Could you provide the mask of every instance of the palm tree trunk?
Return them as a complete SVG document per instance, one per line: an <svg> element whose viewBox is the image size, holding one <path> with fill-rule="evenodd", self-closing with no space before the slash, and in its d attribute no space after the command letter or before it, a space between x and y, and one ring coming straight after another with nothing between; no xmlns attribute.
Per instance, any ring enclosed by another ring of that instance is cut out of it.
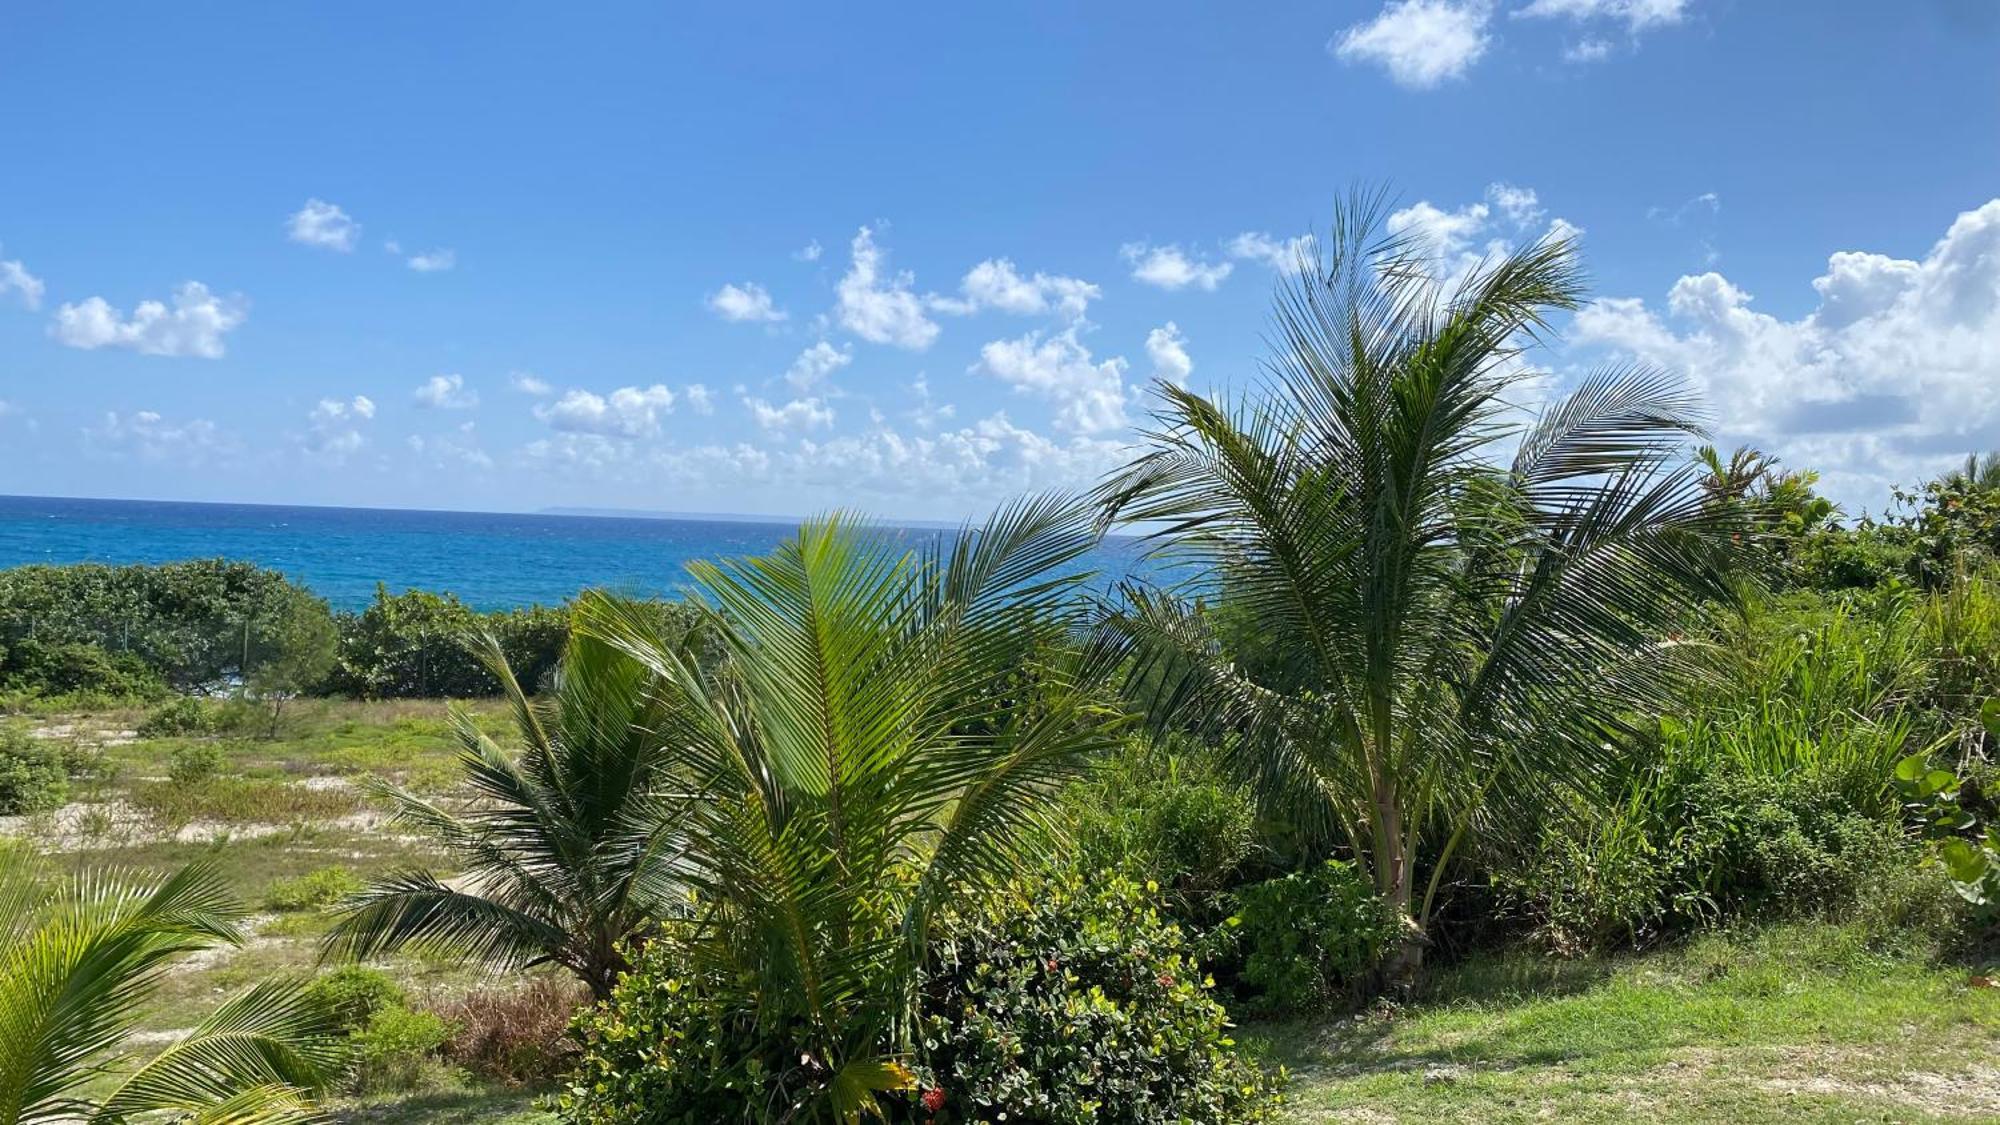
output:
<svg viewBox="0 0 2000 1125"><path fill-rule="evenodd" d="M1371 816L1375 838L1374 871L1377 889L1395 923L1397 934L1386 951L1382 969L1385 979L1394 984L1408 984L1421 968L1426 935L1412 912L1414 893L1414 860L1410 837L1406 834L1396 787L1388 779L1378 779L1373 788Z"/></svg>

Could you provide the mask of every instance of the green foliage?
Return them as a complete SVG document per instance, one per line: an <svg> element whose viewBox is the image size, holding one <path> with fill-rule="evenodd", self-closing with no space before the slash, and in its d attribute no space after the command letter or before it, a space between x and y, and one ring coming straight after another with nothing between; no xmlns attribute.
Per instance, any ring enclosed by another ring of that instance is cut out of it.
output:
<svg viewBox="0 0 2000 1125"><path fill-rule="evenodd" d="M1067 869L1086 874L1117 872L1137 882L1162 885L1177 917L1196 923L1212 922L1221 914L1220 897L1235 882L1257 845L1254 800L1243 786L1224 776L1214 757L1190 742L1157 743L1135 739L1101 765L1089 780L1076 786L1064 803L1070 838L1068 846L1051 842L1050 849Z"/></svg>
<svg viewBox="0 0 2000 1125"><path fill-rule="evenodd" d="M47 811L60 807L68 800L68 772L60 748L47 740L34 738L15 724L0 725L0 816Z"/></svg>
<svg viewBox="0 0 2000 1125"><path fill-rule="evenodd" d="M1225 1015L1183 932L1166 921L1136 884L1114 877L1089 887L1074 877L1057 883L1018 883L943 918L921 981L910 1072L886 1062L884 1075L910 1088L879 1100L881 1116L891 1122L1017 1121L1128 1125L1198 1122L1226 1125L1274 1120L1277 1081L1235 1052ZM814 1086L816 1057L796 1054L797 1029L758 1020L731 1000L731 985L693 969L676 941L652 944L607 1004L578 1018L584 1057L561 1101L563 1117L580 1125L675 1125L773 1118Z"/></svg>
<svg viewBox="0 0 2000 1125"><path fill-rule="evenodd" d="M1235 1052L1223 1007L1209 994L1213 986L1180 928L1168 923L1141 887L1125 879L1095 880L1093 887L1073 879L1059 884L1020 883L959 913L945 924L923 987L921 1064L927 1090L943 1095L922 1103L942 1122L1032 1121L1082 1125L1172 1125L1180 1122L1235 1123L1277 1120L1276 1080Z"/></svg>
<svg viewBox="0 0 2000 1125"><path fill-rule="evenodd" d="M564 652L570 629L571 607L532 607L482 614L461 603L454 595L411 590L393 596L379 586L375 599L362 613L341 618L336 662L326 684L334 692L362 698L467 698L501 694L502 687L476 646L469 644L475 636L490 636L497 642L517 680L531 692L547 687ZM675 602L651 602L648 609L660 618L662 628L688 630L696 615Z"/></svg>
<svg viewBox="0 0 2000 1125"><path fill-rule="evenodd" d="M343 1033L352 1034L367 1026L377 1012L387 1008L407 1006L407 995L394 978L381 970L359 965L344 965L318 976L306 990L308 997L325 1011L332 1022Z"/></svg>
<svg viewBox="0 0 2000 1125"><path fill-rule="evenodd" d="M418 1091L447 1085L452 1077L443 1060L443 1053L453 1034L453 1026L437 1013L409 1009L396 1004L378 1007L363 1026L350 1036L354 1062L349 1078L350 1087L357 1093L372 1094Z"/></svg>
<svg viewBox="0 0 2000 1125"><path fill-rule="evenodd" d="M244 911L213 867L193 866L161 879L100 872L46 884L17 856L0 854L0 1122L178 1120L225 1121L245 1125L292 1125L313 1119L310 1099L338 1071L344 1054L324 1009L307 998L300 984L273 977L237 994L157 1053L131 1052L131 1034L174 962L194 952L241 942Z"/></svg>
<svg viewBox="0 0 2000 1125"><path fill-rule="evenodd" d="M149 713L138 725L135 732L141 739L159 739L212 733L216 725L213 710L196 697L178 696Z"/></svg>
<svg viewBox="0 0 2000 1125"><path fill-rule="evenodd" d="M1958 895L1969 904L1984 923L2000 923L2000 807L1981 779L1934 766L1927 755L1915 754L1898 763L1893 777L1910 819L1927 842ZM2000 699L1989 700L1983 715L1990 730L2000 738Z"/></svg>
<svg viewBox="0 0 2000 1125"><path fill-rule="evenodd" d="M364 885L361 879L345 867L332 866L317 869L297 877L275 881L266 892L265 901L271 909L284 912L326 909L361 891Z"/></svg>
<svg viewBox="0 0 2000 1125"><path fill-rule="evenodd" d="M1227 921L1237 940L1243 982L1259 991L1252 1001L1256 1008L1270 1012L1309 1011L1343 996L1353 998L1369 981L1387 951L1399 937L1396 918L1385 907L1369 880L1351 863L1332 859L1314 868L1237 888L1238 911Z"/></svg>
<svg viewBox="0 0 2000 1125"><path fill-rule="evenodd" d="M222 683L230 674L242 675L246 647L254 669L261 644L259 624L270 608L290 601L304 592L279 573L246 563L214 559L157 565L110 566L95 564L24 566L0 572L0 644L7 648L9 668L36 661L19 653L30 641L48 651L99 649L122 687L143 688L154 676L182 689ZM46 691L80 690L57 682ZM105 694L145 694L104 687ZM74 668L84 670L92 665L72 657ZM79 670L63 675L74 680Z"/></svg>
<svg viewBox="0 0 2000 1125"><path fill-rule="evenodd" d="M1639 368L1598 371L1524 429L1503 424L1520 371L1517 343L1584 296L1574 247L1554 238L1495 257L1441 293L1420 248L1381 230L1382 201L1363 198L1340 210L1323 259L1289 277L1279 299L1269 389L1235 403L1164 385L1147 451L1103 489L1116 518L1151 527L1191 579L1176 591L1134 590L1108 630L1137 656L1133 684L1157 725L1197 729L1220 744L1270 809L1299 827L1305 843L1351 855L1407 926L1394 970L1415 970L1423 931L1462 847L1495 844L1563 800L1599 797L1639 732L1637 720L1673 699L1700 650L1661 642L1738 597L1733 579L1746 517L1710 496L1683 457L1697 405L1673 377ZM1211 615L1189 589L1225 607Z"/></svg>
<svg viewBox="0 0 2000 1125"><path fill-rule="evenodd" d="M79 642L51 643L31 637L14 641L0 658L0 689L40 696L79 696L112 699L142 699L156 697L164 690L160 678L133 653L110 653L93 644Z"/></svg>
<svg viewBox="0 0 2000 1125"><path fill-rule="evenodd" d="M176 746L169 752L168 777L172 784L182 787L197 786L220 775L226 760L222 747L210 742L196 742Z"/></svg>

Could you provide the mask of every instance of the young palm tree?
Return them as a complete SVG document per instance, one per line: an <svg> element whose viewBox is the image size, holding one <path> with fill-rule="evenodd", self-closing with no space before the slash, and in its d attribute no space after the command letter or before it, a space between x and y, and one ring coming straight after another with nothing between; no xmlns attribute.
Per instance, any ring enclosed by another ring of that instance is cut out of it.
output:
<svg viewBox="0 0 2000 1125"><path fill-rule="evenodd" d="M325 1013L306 998L298 982L269 980L234 998L158 1054L135 1063L121 1051L152 993L176 959L197 951L242 940L237 924L247 913L212 867L195 865L152 885L131 877L101 873L45 884L17 853L0 859L0 1125L62 1121L115 1123L160 1113L198 1122L268 1125L319 1120L308 1097L337 1073L345 1053Z"/></svg>
<svg viewBox="0 0 2000 1125"><path fill-rule="evenodd" d="M1941 480L1942 485L1948 489L1970 493L2000 491L2000 450L1986 453L1983 458L1978 454L1968 454L1963 466L1946 473Z"/></svg>
<svg viewBox="0 0 2000 1125"><path fill-rule="evenodd" d="M1208 725L1272 806L1345 846L1368 870L1409 934L1390 970L1414 971L1442 879L1469 836L1514 823L1601 772L1633 721L1660 704L1688 653L1663 638L1712 599L1726 602L1727 508L1709 503L1682 443L1695 428L1688 400L1666 376L1636 368L1596 373L1530 424L1511 423L1508 396L1526 373L1519 356L1550 310L1573 308L1582 292L1572 247L1552 238L1489 262L1447 287L1397 239L1379 237L1375 200L1346 205L1321 258L1311 258L1281 292L1269 389L1232 408L1176 387L1163 387L1151 449L1104 486L1109 509L1149 532L1195 574L1178 592L1138 590L1110 628L1144 657L1137 677L1161 718Z"/></svg>
<svg viewBox="0 0 2000 1125"><path fill-rule="evenodd" d="M1077 564L1099 539L1095 510L1088 502L1048 498L1019 501L976 529L917 551L840 515L808 523L771 555L689 568L729 653L719 668L699 668L650 630L646 617L608 600L590 604L579 627L644 660L653 670L666 750L698 795L676 807L684 844L680 870L696 905L683 937L691 974L733 991L730 1004L786 1043L797 1068L776 1078L786 1104L803 1107L798 1119L854 1120L875 1107L877 1095L912 1081L902 1064L930 922L955 897L1017 871L1030 825L1044 829L1059 786L1116 742L1122 718L1107 687L1110 664L1079 643L1089 618Z"/></svg>
<svg viewBox="0 0 2000 1125"><path fill-rule="evenodd" d="M517 756L505 751L461 710L451 716L462 768L474 798L459 812L385 783L377 786L399 821L436 838L464 873L449 884L424 871L402 871L378 880L342 905L343 915L327 938L327 952L361 959L411 946L473 957L499 967L522 968L551 962L572 972L601 1000L626 968L625 947L676 906L674 870L680 842L662 810L673 781L656 732L664 719L647 689L651 674L645 666L601 640L572 632L549 699L529 699L491 636L473 642L504 688L521 748ZM691 640L686 623L666 642L678 651ZM651 604L633 609L664 620Z"/></svg>

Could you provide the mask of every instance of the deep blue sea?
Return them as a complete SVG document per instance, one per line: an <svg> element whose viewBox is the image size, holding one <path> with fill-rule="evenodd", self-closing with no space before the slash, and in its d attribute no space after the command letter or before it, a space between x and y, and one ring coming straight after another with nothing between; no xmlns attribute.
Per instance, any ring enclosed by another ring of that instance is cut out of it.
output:
<svg viewBox="0 0 2000 1125"><path fill-rule="evenodd" d="M0 568L33 563L154 563L221 556L279 569L340 608L357 609L373 597L378 581L394 592L409 588L449 591L480 610L558 603L586 588L604 587L636 595L674 594L684 581L687 561L765 553L795 529L796 524L715 519L480 513L0 496ZM1099 581L1113 581L1132 570L1138 553L1132 541L1113 539L1099 549ZM901 529L913 543L942 533L934 528Z"/></svg>

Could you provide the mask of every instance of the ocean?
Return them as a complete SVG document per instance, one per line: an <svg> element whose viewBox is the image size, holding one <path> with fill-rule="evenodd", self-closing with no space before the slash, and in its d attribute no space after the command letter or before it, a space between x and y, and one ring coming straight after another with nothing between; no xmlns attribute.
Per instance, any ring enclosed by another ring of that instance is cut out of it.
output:
<svg viewBox="0 0 2000 1125"><path fill-rule="evenodd" d="M36 563L155 563L220 556L278 569L341 609L357 609L373 598L378 582L395 592L410 588L452 593L482 611L560 602L587 588L602 587L633 595L672 595L682 586L689 561L765 553L795 530L796 523L722 519L489 513L0 496L0 568ZM1095 563L1099 582L1109 583L1138 569L1139 549L1132 539L1110 539L1100 548ZM936 526L897 529L914 543L943 534Z"/></svg>

